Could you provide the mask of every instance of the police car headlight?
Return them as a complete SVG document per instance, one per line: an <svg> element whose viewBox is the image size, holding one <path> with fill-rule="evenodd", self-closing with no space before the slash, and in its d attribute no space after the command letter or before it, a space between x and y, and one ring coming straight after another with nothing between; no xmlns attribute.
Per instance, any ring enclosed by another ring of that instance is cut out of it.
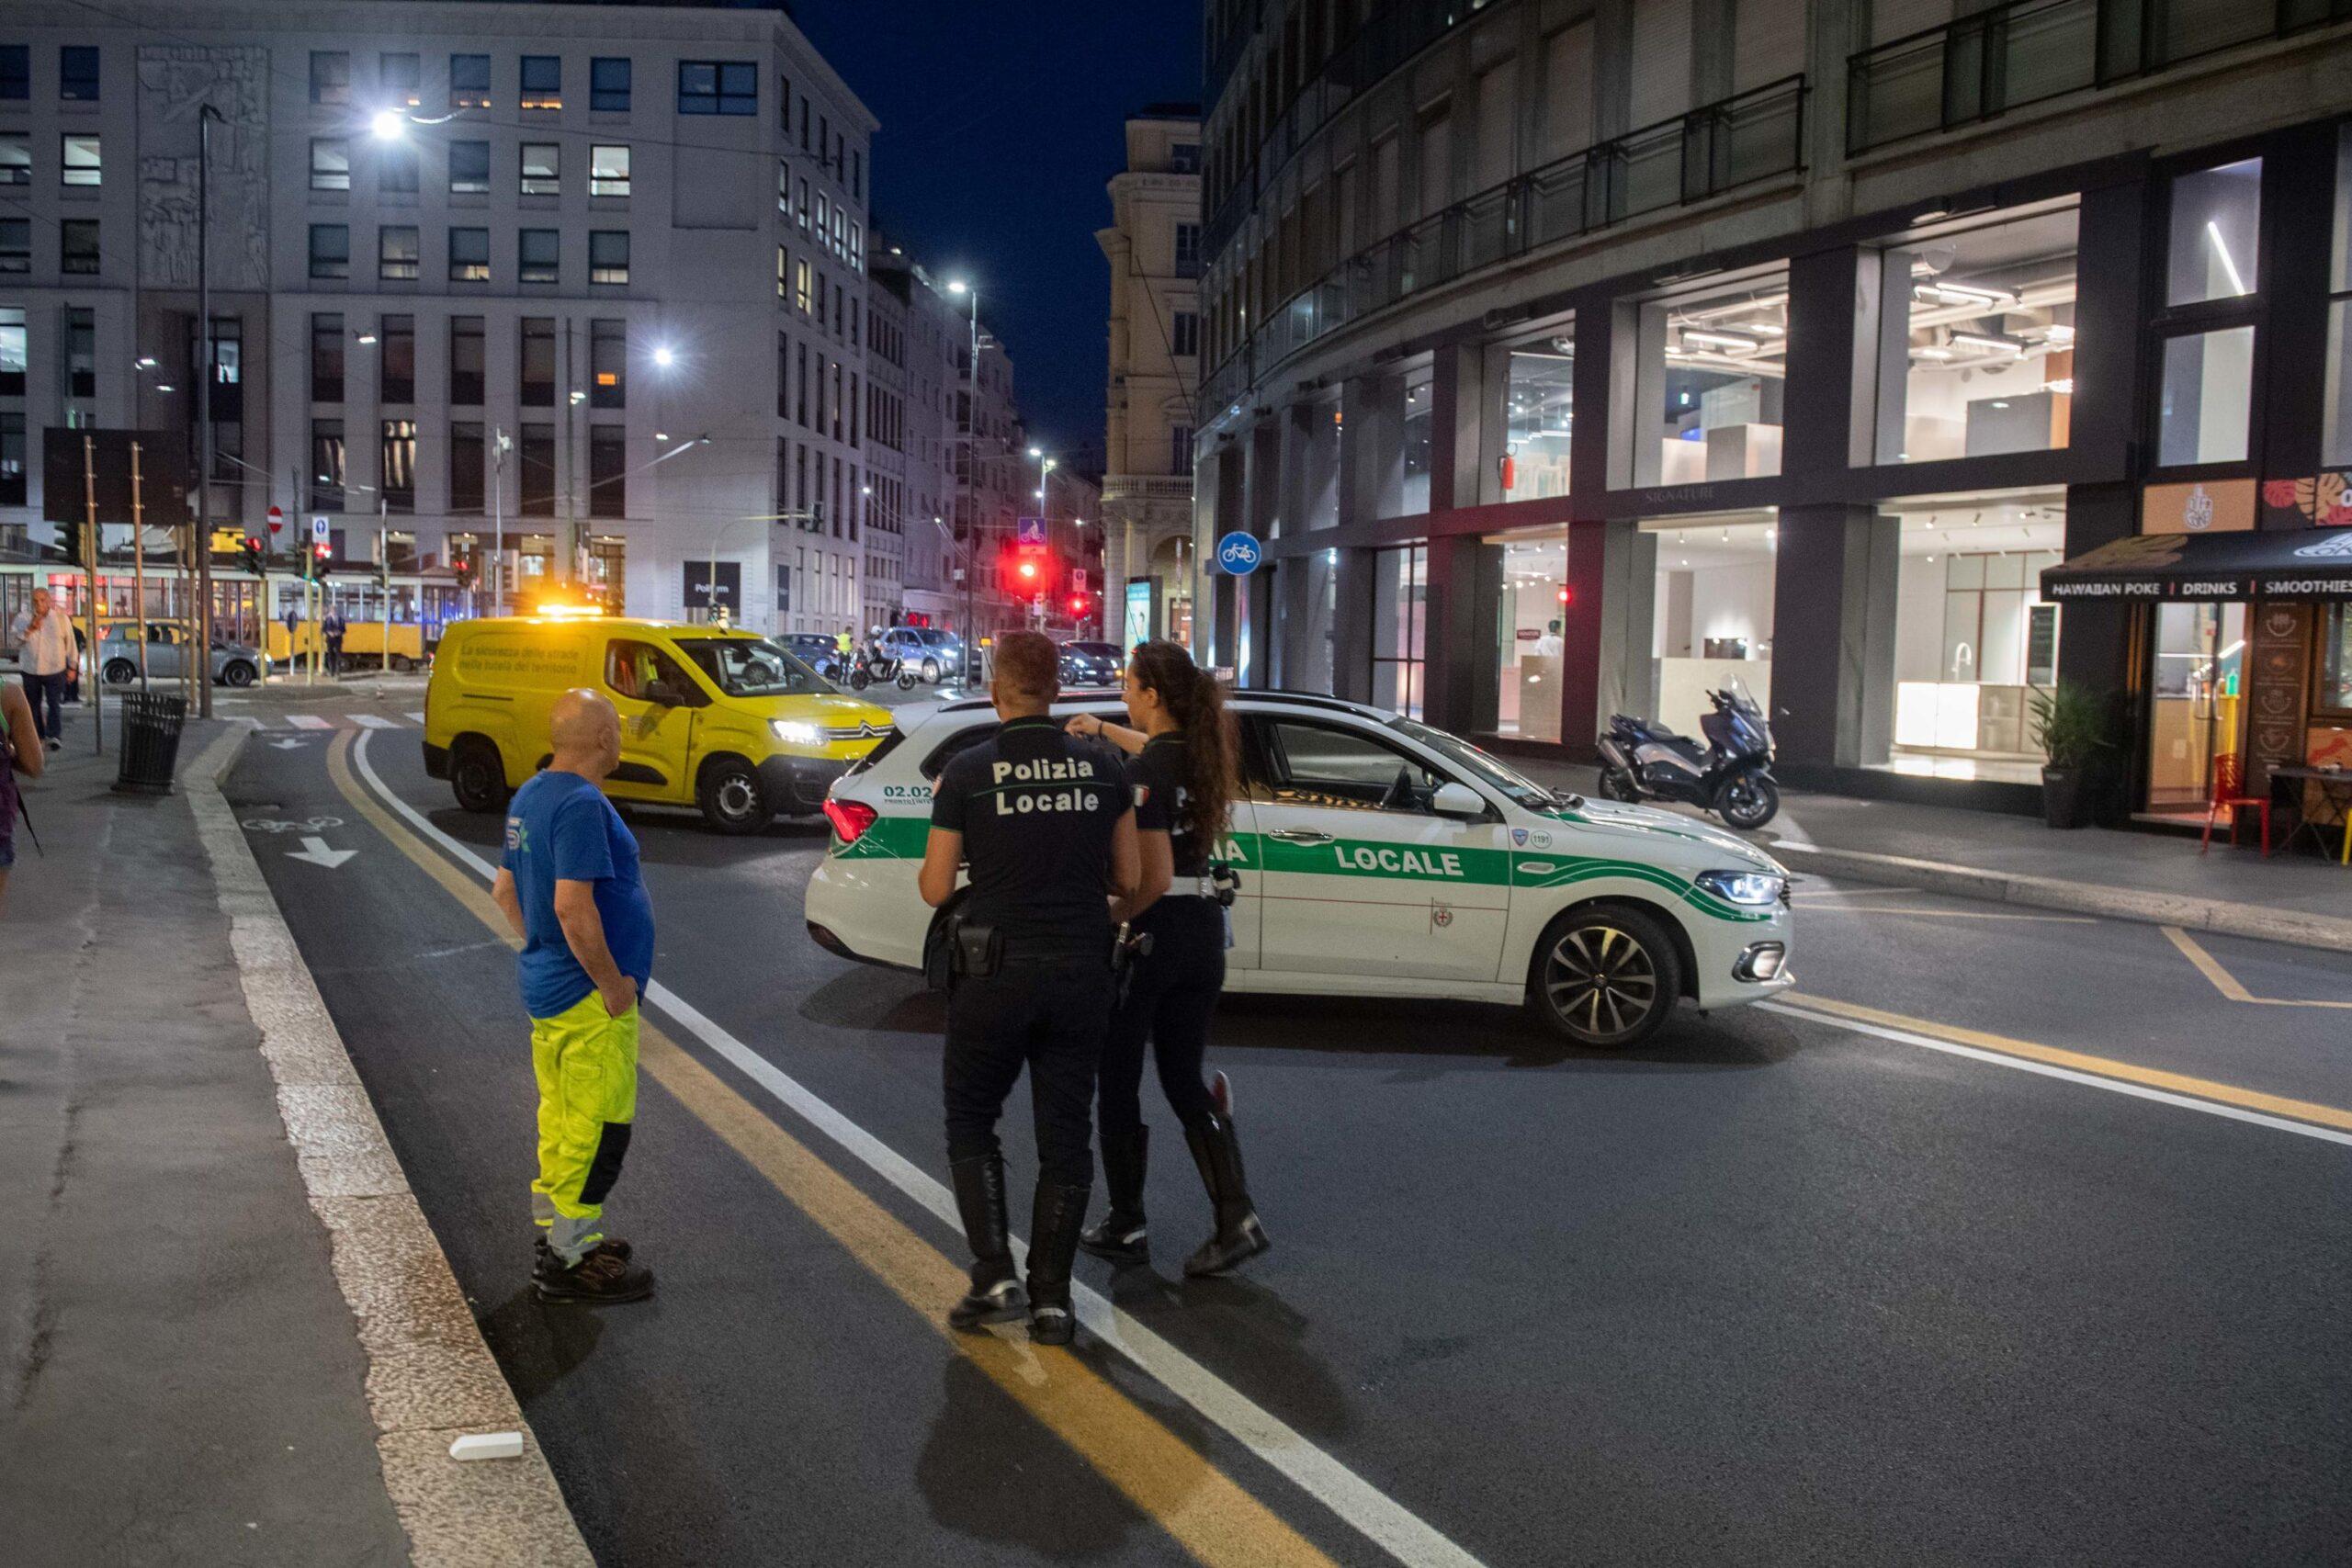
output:
<svg viewBox="0 0 2352 1568"><path fill-rule="evenodd" d="M809 746L820 745L823 738L818 727L808 722L780 719L773 719L769 727L775 739L788 744Z"/></svg>
<svg viewBox="0 0 2352 1568"><path fill-rule="evenodd" d="M1778 874L1748 872L1710 871L1700 874L1695 879L1696 885L1704 891L1733 904L1754 907L1769 906L1780 899L1785 880Z"/></svg>

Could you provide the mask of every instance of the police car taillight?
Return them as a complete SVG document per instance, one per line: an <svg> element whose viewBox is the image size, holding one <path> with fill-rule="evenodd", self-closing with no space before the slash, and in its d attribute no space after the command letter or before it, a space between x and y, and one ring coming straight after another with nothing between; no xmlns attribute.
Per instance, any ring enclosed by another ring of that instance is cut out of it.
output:
<svg viewBox="0 0 2352 1568"><path fill-rule="evenodd" d="M878 814L874 807L860 802L829 797L824 803L823 811L841 841L845 844L854 843L876 819Z"/></svg>

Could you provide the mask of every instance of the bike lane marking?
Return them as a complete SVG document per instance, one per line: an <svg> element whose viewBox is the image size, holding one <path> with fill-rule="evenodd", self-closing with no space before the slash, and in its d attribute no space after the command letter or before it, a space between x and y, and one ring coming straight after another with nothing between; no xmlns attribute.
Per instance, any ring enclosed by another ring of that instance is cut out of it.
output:
<svg viewBox="0 0 2352 1568"><path fill-rule="evenodd" d="M907 1303L925 1321L1205 1563L1329 1564L1329 1560L1268 1507L1069 1352L1004 1337L956 1335L944 1325L944 1309L966 1287L965 1270L743 1098L658 1027L646 1026L639 1065ZM1088 1286L1073 1280L1073 1299L1080 1319L1102 1340L1408 1568L1484 1568L1476 1558ZM946 1188L657 981L644 998L953 1231L961 1225ZM327 758L334 786L392 844L505 940L512 937L486 890L494 868L385 785L368 761L368 733L337 735Z"/></svg>

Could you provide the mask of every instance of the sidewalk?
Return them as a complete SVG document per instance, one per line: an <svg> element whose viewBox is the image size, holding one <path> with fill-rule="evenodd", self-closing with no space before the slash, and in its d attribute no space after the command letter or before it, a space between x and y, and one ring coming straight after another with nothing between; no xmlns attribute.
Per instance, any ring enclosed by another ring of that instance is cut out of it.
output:
<svg viewBox="0 0 2352 1568"><path fill-rule="evenodd" d="M2057 832L2030 818L1788 791L1781 813L1756 839L1795 871L1943 891L2000 902L2173 925L2336 951L2352 951L2352 870L2308 852L2263 858L2256 848L2228 849L2220 842L2201 856L2195 840L2171 833L2086 829ZM1512 760L1546 785L1590 793L1596 785L1594 769Z"/></svg>
<svg viewBox="0 0 2352 1568"><path fill-rule="evenodd" d="M114 795L115 759L91 756L87 715L75 714L48 775L27 789L45 854L22 831L0 932L0 1558L45 1564L585 1563L588 1558L534 1443L522 1461L458 1465L446 1456L452 1431L525 1429L265 889L235 823L210 780L232 754L242 726L190 723L180 756L180 793L162 798Z"/></svg>

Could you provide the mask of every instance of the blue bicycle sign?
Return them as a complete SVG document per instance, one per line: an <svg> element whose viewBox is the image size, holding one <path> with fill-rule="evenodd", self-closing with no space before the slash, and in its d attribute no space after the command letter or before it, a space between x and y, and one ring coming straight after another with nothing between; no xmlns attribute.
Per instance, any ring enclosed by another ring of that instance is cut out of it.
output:
<svg viewBox="0 0 2352 1568"><path fill-rule="evenodd" d="M1219 567L1227 573L1238 576L1249 574L1260 565L1263 558L1262 547L1254 536L1245 532L1236 531L1222 536L1216 545L1216 558Z"/></svg>

